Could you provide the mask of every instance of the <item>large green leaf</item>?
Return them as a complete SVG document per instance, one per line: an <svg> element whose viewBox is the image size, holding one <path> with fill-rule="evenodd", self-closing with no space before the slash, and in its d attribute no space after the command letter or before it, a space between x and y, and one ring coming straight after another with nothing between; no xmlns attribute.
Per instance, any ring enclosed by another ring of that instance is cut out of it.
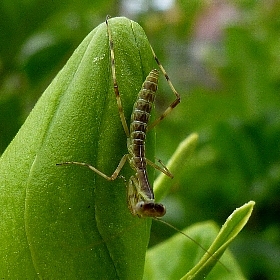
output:
<svg viewBox="0 0 280 280"><path fill-rule="evenodd" d="M128 210L126 200L126 189L123 179L118 179L113 182L109 182L88 169L77 165L65 166L55 166L59 162L75 160L90 163L105 173L111 175L126 150L126 138L120 121L112 84L108 37L105 22L93 30L84 40L44 93L20 130L1 158L0 163L0 210L1 214L0 225L0 278L7 279L93 279L142 279L145 253L149 238L150 220L133 217ZM155 66L147 38L139 25L125 18L115 18L109 20L115 46L116 70L125 113L128 120L136 96L148 72ZM148 139L147 148L151 159L153 154L153 139ZM133 173L128 166L120 173L127 178Z"/></svg>

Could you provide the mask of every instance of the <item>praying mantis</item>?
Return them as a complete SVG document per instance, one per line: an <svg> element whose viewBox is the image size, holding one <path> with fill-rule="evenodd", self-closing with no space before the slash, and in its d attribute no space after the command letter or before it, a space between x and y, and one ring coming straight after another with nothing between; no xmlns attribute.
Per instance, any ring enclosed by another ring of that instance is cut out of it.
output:
<svg viewBox="0 0 280 280"><path fill-rule="evenodd" d="M161 115L150 125L148 125L152 108L155 100L155 97L158 86L158 80L159 72L155 69L151 70L143 83L142 87L139 92L132 110L130 126L128 126L124 113L117 80L115 65L115 59L114 44L109 24L109 17L106 17L106 23L109 41L110 53L111 69L115 96L121 122L127 138L127 145L128 153L122 157L117 167L110 177L95 167L87 163L75 161L69 161L56 164L63 165L75 164L87 167L108 181L112 181L117 178L127 160L134 171L135 175L131 176L128 182L127 187L128 208L132 214L141 217L161 217L165 215L166 211L164 205L155 202L154 193L149 181L146 166L148 164L164 173L171 178L174 177L165 166L160 162L162 166L157 165L145 157L145 148L146 132L155 126L169 114L180 102L180 96L172 84L168 75L160 62L151 46L150 46L153 56L176 98Z"/></svg>

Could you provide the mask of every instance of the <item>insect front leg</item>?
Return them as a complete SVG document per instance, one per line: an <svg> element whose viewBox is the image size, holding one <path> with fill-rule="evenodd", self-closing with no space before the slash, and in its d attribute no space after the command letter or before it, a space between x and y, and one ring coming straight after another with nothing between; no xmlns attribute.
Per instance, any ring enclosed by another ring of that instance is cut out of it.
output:
<svg viewBox="0 0 280 280"><path fill-rule="evenodd" d="M131 176L128 183L127 188L128 206L130 210L130 211L133 215L137 215L139 217L152 217L156 218L164 216L166 212L166 209L164 205L159 203L155 203L154 200L149 198L142 192L141 191L138 178L134 176Z"/></svg>
<svg viewBox="0 0 280 280"><path fill-rule="evenodd" d="M111 181L115 180L118 176L119 173L123 167L128 157L128 154L125 154L121 159L117 167L111 176L109 176L98 170L98 169L87 163L72 161L59 163L55 164L58 166L63 165L68 165L72 164L79 165L87 167L93 171L107 180Z"/></svg>
<svg viewBox="0 0 280 280"><path fill-rule="evenodd" d="M133 215L137 215L136 208L136 206L139 201L139 193L137 190L137 184L139 184L138 179L133 176L131 176L127 184L127 195L128 207L130 211Z"/></svg>
<svg viewBox="0 0 280 280"><path fill-rule="evenodd" d="M127 187L127 191L128 207L130 211L133 215L138 215L139 217L148 216L150 216L143 212L143 206L147 205L151 203L154 204L154 200L149 198L142 192L140 187L140 183L137 177L135 176L131 176L128 182Z"/></svg>

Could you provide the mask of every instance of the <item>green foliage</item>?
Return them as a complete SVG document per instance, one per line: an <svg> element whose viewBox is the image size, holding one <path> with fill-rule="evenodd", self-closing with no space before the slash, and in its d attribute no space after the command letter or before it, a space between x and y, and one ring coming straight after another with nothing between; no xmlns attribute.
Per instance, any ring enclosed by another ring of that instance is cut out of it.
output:
<svg viewBox="0 0 280 280"><path fill-rule="evenodd" d="M203 258L197 247L193 240L187 239L183 239L180 233L165 242L150 249L147 254L146 261L144 279L197 279L212 279L245 279L238 265L229 252L223 256L221 260L215 268L211 271L225 251L228 246L237 235L247 222L253 210L254 202L250 202L235 210L223 226L218 234L217 226L211 222L207 222L193 225L189 228L184 230L184 233L193 238L201 241L200 246L204 246L203 248L211 247L205 252ZM186 270L190 271L185 275ZM195 262L200 259L198 263Z"/></svg>
<svg viewBox="0 0 280 280"><path fill-rule="evenodd" d="M205 1L184 1L178 0L173 8L166 11L151 9L128 16L133 18L143 26L153 47L176 87L182 96L182 102L167 119L157 126L157 149L156 156L166 163L178 144L189 134L195 131L199 134L200 139L195 152L180 175L175 174L174 181L169 182L172 193L164 200L167 207L167 220L181 229L195 222L212 219L221 225L233 209L250 200L256 200L256 207L252 219L232 245L231 248L248 278L275 279L280 273L279 183L280 183L279 146L280 119L279 114L279 65L280 61L279 20L279 3L275 1L237 1L216 6L215 22L218 22L219 8L224 5L235 12L235 17L227 16L231 21L216 26L217 36L210 36L212 28L207 29L208 38L199 37L198 27L202 26L202 19L208 19L215 4ZM114 16L127 13L122 0L122 8L114 1L86 1L74 3L73 1L5 1L0 4L1 17L0 22L0 144L1 153L6 148L41 94L76 47L90 30L105 19L107 14ZM170 102L172 97L167 85L161 82L156 109L159 115ZM156 223L152 232L151 246L175 233L165 226ZM13 162L14 172L21 172L17 162ZM93 152L86 158L92 162L96 157ZM71 167L69 173L73 174L77 168ZM154 1L142 1L149 4Z"/></svg>
<svg viewBox="0 0 280 280"><path fill-rule="evenodd" d="M196 151L188 163L185 172L173 186L173 191L165 200L169 214L168 221L181 229L187 224L202 220L213 219L221 224L229 212L230 206L237 206L251 199L256 201L256 210L251 221L231 247L248 278L275 279L274 275L279 275L280 249L280 229L278 220L280 173L279 157L280 109L279 81L280 43L278 36L279 32L279 3L275 3L268 7L263 3L254 4L240 10L236 4L238 19L231 22L221 30L221 36L213 40L198 41L197 48L202 47L202 55L196 60L192 57L180 64L180 58L175 62L170 61L171 65L176 64L175 75L170 73L182 83L182 88L177 88L182 95L182 102L175 111L172 117L161 124L157 129L158 142L156 155L165 161L172 153L175 134L181 141L185 136L184 126L188 132L197 132L200 136ZM156 225L156 230L152 236L156 243L164 230L164 226ZM181 82L188 77L188 83ZM178 43L178 52L182 55ZM168 38L165 43L170 46ZM195 72L199 66L200 72ZM172 45L172 50L177 49Z"/></svg>
<svg viewBox="0 0 280 280"><path fill-rule="evenodd" d="M119 158L126 153L125 136L121 142L120 131L124 134L119 118L112 84L108 36L105 22L94 29L83 41L44 93L20 130L1 158L0 165L1 175L1 252L1 278L8 278L89 278L94 278L98 275L106 279L141 279L149 235L150 220L132 217L127 208L125 188L121 187L121 182L109 182L80 166L57 167L55 163L72 160L90 162L104 172L113 172L112 166L117 166ZM137 91L151 68L153 59L148 40L140 26L125 18L109 19L109 26L113 35L116 59L116 71L126 113L132 107ZM205 258L198 264L199 268L191 275L207 275L224 252L229 241L227 237L213 244ZM180 148L171 161L170 167L172 171L180 168L183 158L191 152L197 139L195 135ZM231 231L237 226L232 220ZM152 141L149 145L151 151ZM242 225L235 234L241 230ZM125 172L127 178L129 173Z"/></svg>

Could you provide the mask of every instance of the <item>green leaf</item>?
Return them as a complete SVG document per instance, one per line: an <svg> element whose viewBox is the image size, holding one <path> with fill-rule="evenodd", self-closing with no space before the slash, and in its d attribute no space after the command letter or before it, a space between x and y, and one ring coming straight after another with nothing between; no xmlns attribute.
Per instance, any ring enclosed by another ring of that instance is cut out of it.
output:
<svg viewBox="0 0 280 280"><path fill-rule="evenodd" d="M187 271L192 269L205 252L196 244L191 240L179 233L164 242L148 250L146 258L144 279L179 279L183 277ZM237 280L245 279L236 261L230 252L226 251L220 261L206 278L215 280L222 279L239 279ZM204 248L208 248L218 233L218 227L214 222L208 221L207 222L197 223L183 230L184 233L190 236L200 244Z"/></svg>
<svg viewBox="0 0 280 280"><path fill-rule="evenodd" d="M175 236L164 242L148 250L145 267L144 279L205 279L206 275L208 279L245 279L238 265L232 255L228 252L221 258L226 249L241 230L247 222L253 210L254 202L250 202L235 210L222 227L219 233L216 225L211 222L206 222L194 225L184 230L184 233L191 237L191 239L186 238L179 233ZM205 252L199 247L210 248ZM185 274L188 269L189 273ZM194 239L198 244L193 241Z"/></svg>
<svg viewBox="0 0 280 280"><path fill-rule="evenodd" d="M252 213L255 202L251 201L236 209L228 218L225 223L222 227L218 235L210 247L195 267L185 275L182 279L204 279L209 273L223 254L229 245L242 229L248 221ZM229 267L229 272L231 272L231 267Z"/></svg>
<svg viewBox="0 0 280 280"><path fill-rule="evenodd" d="M198 134L192 133L179 144L176 150L168 162L166 166L169 171L173 174L176 174L176 177L180 177L179 175L187 164L187 160L195 149L198 139ZM155 197L159 200L163 199L167 195L172 185L176 184L176 178L174 178L172 184L170 184L170 178L163 173L161 173L156 179L154 183L154 189Z"/></svg>
<svg viewBox="0 0 280 280"><path fill-rule="evenodd" d="M126 138L120 120L112 83L109 47L106 25L103 23L94 29L84 40L44 93L20 130L0 159L0 230L0 277L4 279L34 279L38 277L42 279L94 279L98 276L102 279L142 279L145 254L149 238L150 219L140 219L131 215L127 207L125 185L122 178L110 183L89 169L76 165L56 167L56 163L73 160L89 163L108 175L112 174L123 154L127 153ZM116 72L126 117L128 121L135 98L146 76L155 65L148 41L144 32L138 24L125 18L114 18L109 20L115 47ZM150 133L147 146L149 158L153 158L153 134ZM134 173L127 165L121 173L127 178Z"/></svg>

